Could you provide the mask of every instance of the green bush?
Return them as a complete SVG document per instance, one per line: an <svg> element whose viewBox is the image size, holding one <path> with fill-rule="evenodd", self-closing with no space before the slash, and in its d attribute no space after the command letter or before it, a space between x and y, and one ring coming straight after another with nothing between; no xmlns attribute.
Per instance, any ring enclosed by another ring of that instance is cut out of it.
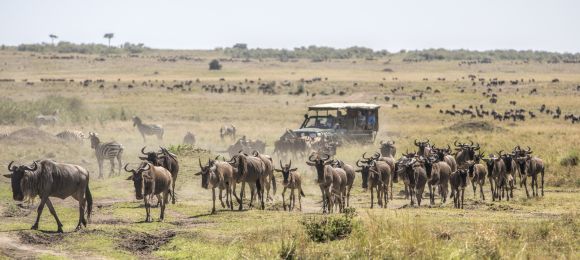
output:
<svg viewBox="0 0 580 260"><path fill-rule="evenodd" d="M353 219L356 212L354 208L347 208L343 214L332 216L325 216L320 219L315 217L303 220L301 224L305 227L308 237L315 242L326 242L345 238L350 235L353 229Z"/></svg>
<svg viewBox="0 0 580 260"><path fill-rule="evenodd" d="M287 242L283 240L280 248L278 253L281 259L288 260L297 259L296 250L296 239L294 238L289 242Z"/></svg>

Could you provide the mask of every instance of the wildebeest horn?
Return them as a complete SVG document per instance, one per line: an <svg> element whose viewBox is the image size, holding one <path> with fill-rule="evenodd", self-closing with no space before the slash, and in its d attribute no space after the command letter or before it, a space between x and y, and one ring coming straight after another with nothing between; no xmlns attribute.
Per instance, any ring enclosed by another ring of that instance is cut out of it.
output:
<svg viewBox="0 0 580 260"><path fill-rule="evenodd" d="M371 158L367 158L365 157L366 153L365 151L362 156L363 159L367 159L367 160Z"/></svg>
<svg viewBox="0 0 580 260"><path fill-rule="evenodd" d="M25 166L25 170L26 169L30 171L35 171L38 167L36 160L35 162L34 160L33 164L34 168L28 167L30 166Z"/></svg>
<svg viewBox="0 0 580 260"><path fill-rule="evenodd" d="M14 171L17 167L16 166L12 167L11 167L14 162L15 161L11 161L8 166L8 170L10 171Z"/></svg>
<svg viewBox="0 0 580 260"><path fill-rule="evenodd" d="M220 156L219 154L218 156L216 156L214 160L218 160Z"/></svg>
<svg viewBox="0 0 580 260"><path fill-rule="evenodd" d="M458 146L458 140L455 140L454 142L454 146L459 147L463 146L462 145L460 142Z"/></svg>
<svg viewBox="0 0 580 260"><path fill-rule="evenodd" d="M429 143L431 141L428 139L427 138L425 142L421 142L424 143Z"/></svg>
<svg viewBox="0 0 580 260"><path fill-rule="evenodd" d="M480 146L478 142L474 148L474 150L479 150L480 148Z"/></svg>
<svg viewBox="0 0 580 260"><path fill-rule="evenodd" d="M533 152L529 146L527 146L527 148L526 153L531 154Z"/></svg>
<svg viewBox="0 0 580 260"><path fill-rule="evenodd" d="M231 159L227 161L227 163L231 163L230 164L235 162L235 157L231 157L233 158L229 158ZM224 159L225 161L225 157L223 157Z"/></svg>
<svg viewBox="0 0 580 260"><path fill-rule="evenodd" d="M468 141L470 141L470 145L468 146L473 146L474 144L475 143L471 140Z"/></svg>
<svg viewBox="0 0 580 260"><path fill-rule="evenodd" d="M290 159L288 168L291 169L291 167L292 161Z"/></svg>
<svg viewBox="0 0 580 260"><path fill-rule="evenodd" d="M323 159L325 161L329 159L330 159L331 156L328 154L324 153L323 155L327 157Z"/></svg>
<svg viewBox="0 0 580 260"><path fill-rule="evenodd" d="M448 143L447 145L447 150L448 152L451 151L450 145Z"/></svg>
<svg viewBox="0 0 580 260"><path fill-rule="evenodd" d="M374 160L378 160L376 159L380 158L380 153L379 152L375 152L374 156L373 157Z"/></svg>
<svg viewBox="0 0 580 260"><path fill-rule="evenodd" d="M283 169L283 165L281 160L279 161L280 163L280 168Z"/></svg>
<svg viewBox="0 0 580 260"><path fill-rule="evenodd" d="M498 152L498 156L500 157L504 156L502 154L503 150L501 150Z"/></svg>
<svg viewBox="0 0 580 260"><path fill-rule="evenodd" d="M143 171L148 171L150 168L151 167L149 163L146 164L147 168L142 168Z"/></svg>
<svg viewBox="0 0 580 260"><path fill-rule="evenodd" d="M201 160L199 157L198 160L200 168L203 168L201 161Z"/></svg>
<svg viewBox="0 0 580 260"><path fill-rule="evenodd" d="M134 169L128 170L130 169L127 169L128 164L129 163L125 164L124 169L126 172L130 172L135 173L135 170Z"/></svg>
<svg viewBox="0 0 580 260"><path fill-rule="evenodd" d="M142 154L147 155L149 154L145 153L145 150L146 146L144 146L141 150Z"/></svg>
<svg viewBox="0 0 580 260"><path fill-rule="evenodd" d="M313 159L312 159L314 155L315 157L315 154L311 154L308 159L309 161L314 162L316 161Z"/></svg>
<svg viewBox="0 0 580 260"><path fill-rule="evenodd" d="M418 141L417 143L417 139L415 139L414 142L415 145L418 146L419 146Z"/></svg>
<svg viewBox="0 0 580 260"><path fill-rule="evenodd" d="M363 165L360 165L360 160L361 159L357 160L356 165L357 167L361 167L362 169Z"/></svg>

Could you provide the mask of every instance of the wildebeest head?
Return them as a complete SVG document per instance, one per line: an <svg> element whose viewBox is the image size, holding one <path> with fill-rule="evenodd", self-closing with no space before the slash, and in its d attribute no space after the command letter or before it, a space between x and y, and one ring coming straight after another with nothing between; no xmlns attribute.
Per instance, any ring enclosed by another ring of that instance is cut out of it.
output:
<svg viewBox="0 0 580 260"><path fill-rule="evenodd" d="M445 156L450 154L451 153L451 149L449 145L447 145L447 148L439 148L434 146L436 145L433 145L432 148L432 153L436 156L439 161L444 161Z"/></svg>
<svg viewBox="0 0 580 260"><path fill-rule="evenodd" d="M141 124L142 123L141 119L137 116L133 116L132 118L133 124L134 127Z"/></svg>
<svg viewBox="0 0 580 260"><path fill-rule="evenodd" d="M137 200L143 199L144 195L145 181L149 181L151 180L149 176L143 173L146 172L150 170L151 166L151 164L146 162L143 162L137 170L133 169L127 169L128 164L127 163L124 167L125 171L130 172L133 174L126 179L128 180L132 180L134 184L135 190L135 195Z"/></svg>
<svg viewBox="0 0 580 260"><path fill-rule="evenodd" d="M215 171L217 167L215 164L215 160L208 159L208 161L207 165L203 166L201 162L201 159L198 158L200 168L200 172L193 174L197 176L201 175L202 176L201 187L205 189L212 188L209 184L209 180L215 175ZM219 156L215 159L219 158Z"/></svg>
<svg viewBox="0 0 580 260"><path fill-rule="evenodd" d="M457 147L455 149L458 153L458 158L459 156L460 158L459 153L464 154L465 152L465 155L460 156L464 158L470 160L474 160L475 158L475 151L479 151L480 147L479 143L474 144L472 140L468 146L468 144L460 143L456 140L453 144ZM465 157L462 156L467 156Z"/></svg>
<svg viewBox="0 0 580 260"><path fill-rule="evenodd" d="M430 146L429 139L428 139L425 141L417 141L415 138L414 142L415 146L417 146L419 149L417 153L421 155L429 155L425 153L430 151Z"/></svg>
<svg viewBox="0 0 580 260"><path fill-rule="evenodd" d="M370 168L372 167L371 164L375 162L373 161L369 161L371 162L365 161L361 162L361 160L357 160L356 165L358 167L362 169L357 169L356 172L360 172L362 176L362 187L363 189L367 189L368 187L368 181Z"/></svg>
<svg viewBox="0 0 580 260"><path fill-rule="evenodd" d="M390 156L395 157L396 153L395 141L387 141L385 142L381 141L380 144L381 144L380 151L383 157L384 156Z"/></svg>
<svg viewBox="0 0 580 260"><path fill-rule="evenodd" d="M293 172L297 171L297 168L291 168L292 164L292 161L290 160L289 164L283 165L281 159L280 162L280 169L275 169L276 172L281 172L283 176L283 184L288 184L289 182L289 177L291 172Z"/></svg>
<svg viewBox="0 0 580 260"><path fill-rule="evenodd" d="M324 173L324 169L325 165L332 163L332 160L330 160L330 155L326 154L323 154L323 156L320 156L320 154L314 154L310 155L306 164L310 166L314 166L316 168L318 176L319 181L323 179L322 178Z"/></svg>
<svg viewBox="0 0 580 260"><path fill-rule="evenodd" d="M141 153L146 156L140 156L138 157L142 160L148 161L148 162L153 164L154 165L160 165L159 159L160 159L159 153L157 152L145 152L146 146L145 146L141 149Z"/></svg>
<svg viewBox="0 0 580 260"><path fill-rule="evenodd" d="M89 132L89 138L91 142L91 148L94 149L99 145L100 141L98 137L98 134L93 132Z"/></svg>
<svg viewBox="0 0 580 260"><path fill-rule="evenodd" d="M458 169L457 171L459 175L460 185L458 186L462 187L465 187L467 184L468 169Z"/></svg>
<svg viewBox="0 0 580 260"><path fill-rule="evenodd" d="M18 166L13 166L14 160L8 166L8 170L12 173L3 175L11 179L11 183L13 195L13 199L17 201L23 201L25 197L25 192L24 192L21 184L24 179L26 179L30 172L37 170L38 166L36 161L33 163L32 167L24 165Z"/></svg>

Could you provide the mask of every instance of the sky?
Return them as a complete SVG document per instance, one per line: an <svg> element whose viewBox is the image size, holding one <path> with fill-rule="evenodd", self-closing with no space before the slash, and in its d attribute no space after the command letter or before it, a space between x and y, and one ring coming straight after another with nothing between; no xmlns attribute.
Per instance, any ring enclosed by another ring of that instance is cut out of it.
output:
<svg viewBox="0 0 580 260"><path fill-rule="evenodd" d="M125 42L143 43L148 47L170 49L212 49L216 47L228 47L238 43L247 43L250 48L290 48L313 45L343 48L353 46L361 46L394 52L404 49L409 50L436 48L482 50L500 49L537 50L580 53L580 1L568 0L489 0L485 1L465 0L426 0L388 1L358 0L354 1L298 0L287 1L271 0L220 0L190 1L168 0L163 1L145 0L82 0L0 0L0 44L13 45L28 43L50 42L49 34L56 34L60 40L78 43L106 43L104 33L115 33L112 44L121 44Z"/></svg>

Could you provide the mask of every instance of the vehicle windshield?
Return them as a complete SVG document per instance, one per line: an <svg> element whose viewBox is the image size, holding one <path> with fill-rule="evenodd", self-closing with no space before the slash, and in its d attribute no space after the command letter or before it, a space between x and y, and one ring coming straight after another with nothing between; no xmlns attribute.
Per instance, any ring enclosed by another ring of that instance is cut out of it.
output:
<svg viewBox="0 0 580 260"><path fill-rule="evenodd" d="M313 116L313 117L308 118L306 123L305 126L307 128L313 128L330 129L335 127L336 121L334 117L333 116L317 117Z"/></svg>

